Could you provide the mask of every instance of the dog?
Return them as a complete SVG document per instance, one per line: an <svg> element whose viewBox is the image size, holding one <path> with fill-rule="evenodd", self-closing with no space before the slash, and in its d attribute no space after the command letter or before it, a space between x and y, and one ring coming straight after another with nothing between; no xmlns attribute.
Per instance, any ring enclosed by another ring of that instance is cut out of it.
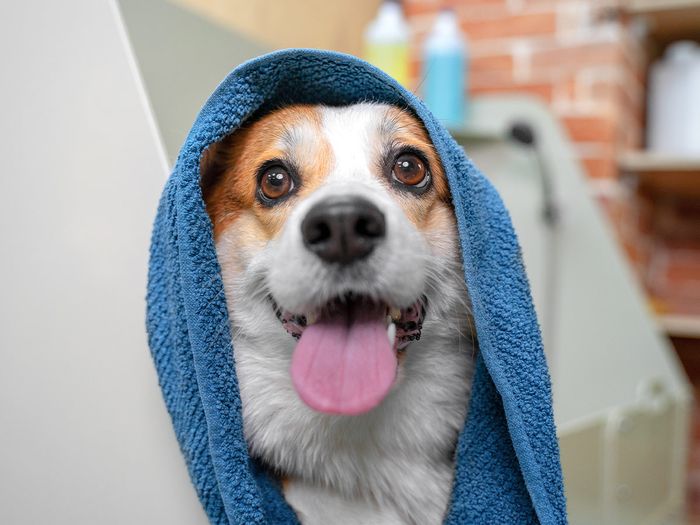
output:
<svg viewBox="0 0 700 525"><path fill-rule="evenodd" d="M235 366L241 397L245 437L251 454L282 478L283 494L303 524L441 524L448 507L454 473L454 449L466 416L476 346L456 224L446 177L440 160L422 123L408 110L380 103L360 103L346 106L292 104L262 114L205 150L200 163L202 194L211 223L231 322Z"/></svg>

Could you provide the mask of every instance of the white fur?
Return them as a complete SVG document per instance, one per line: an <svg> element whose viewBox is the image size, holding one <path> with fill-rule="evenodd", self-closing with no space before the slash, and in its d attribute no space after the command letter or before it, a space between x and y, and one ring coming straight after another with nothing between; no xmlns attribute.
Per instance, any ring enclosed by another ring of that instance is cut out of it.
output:
<svg viewBox="0 0 700 525"><path fill-rule="evenodd" d="M472 336L468 326L468 307L455 222L451 212L440 231L421 232L408 220L391 191L378 181L376 171L380 126L386 110L382 105L364 104L346 107L322 109L323 130L335 156L330 175L319 189L296 204L278 238L242 251L236 242L246 222L239 219L220 236L217 246L232 321L236 368L243 406L244 430L252 453L289 479L284 495L304 523L440 524L448 503L453 475L453 451L466 414L471 380ZM400 307L408 306L424 294L429 301L421 339L410 344L399 367L397 381L388 396L377 408L361 416L332 416L313 411L299 399L293 387L289 371L295 340L283 329L266 297L270 293L281 307L294 312L304 313L351 289ZM384 213L387 223L387 240L365 260L345 269L333 269L303 247L299 226L309 208L321 199L334 194L357 194L371 200Z"/></svg>

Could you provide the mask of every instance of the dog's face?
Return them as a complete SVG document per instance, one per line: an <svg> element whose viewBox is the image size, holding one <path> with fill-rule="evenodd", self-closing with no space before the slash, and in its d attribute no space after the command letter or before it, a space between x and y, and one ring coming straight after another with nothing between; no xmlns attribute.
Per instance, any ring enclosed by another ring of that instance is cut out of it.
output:
<svg viewBox="0 0 700 525"><path fill-rule="evenodd" d="M468 392L468 309L455 221L442 164L421 123L409 112L387 105L359 104L345 107L293 105L271 112L207 149L201 163L203 193L212 224L233 327L235 355L247 437L265 453L279 454L277 465L289 460L279 448L265 446L274 437L270 425L285 426L285 432L295 432L291 426L308 424L315 415L366 415L368 421L393 404L394 415L406 407L436 404L449 413L446 434L453 440L463 420ZM415 414L422 424L411 423L412 412L407 412L402 424L413 425L413 434L433 416L437 425L445 426L445 413ZM435 440L449 440L432 428Z"/></svg>

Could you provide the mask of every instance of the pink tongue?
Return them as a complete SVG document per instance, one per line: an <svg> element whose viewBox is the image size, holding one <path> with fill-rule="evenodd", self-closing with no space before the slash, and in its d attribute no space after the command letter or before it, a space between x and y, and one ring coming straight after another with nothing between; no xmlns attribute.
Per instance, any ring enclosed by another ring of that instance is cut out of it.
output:
<svg viewBox="0 0 700 525"><path fill-rule="evenodd" d="M393 342L389 343L385 320L385 307L357 303L348 307L350 312L345 311L319 320L316 324L306 327L297 344L292 357L291 372L293 383L301 399L314 410L332 414L355 415L367 412L379 404L389 391L395 379L397 363Z"/></svg>

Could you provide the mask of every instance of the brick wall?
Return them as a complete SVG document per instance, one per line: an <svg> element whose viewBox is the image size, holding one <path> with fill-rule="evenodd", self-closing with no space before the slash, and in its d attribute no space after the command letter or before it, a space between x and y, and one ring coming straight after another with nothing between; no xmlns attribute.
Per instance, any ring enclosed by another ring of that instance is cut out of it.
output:
<svg viewBox="0 0 700 525"><path fill-rule="evenodd" d="M644 97L643 79L645 60L641 38L637 37L615 1L559 0L468 0L449 2L434 0L406 0L404 6L415 36L413 54L414 86L420 83L420 60L422 45L437 12L444 5L453 5L469 42L470 66L469 88L472 94L517 92L535 95L548 103L561 120L575 145L576 153L590 176L597 179L614 178L616 174L615 157L620 149L641 146Z"/></svg>
<svg viewBox="0 0 700 525"><path fill-rule="evenodd" d="M683 195L662 195L641 189L635 181L620 177L616 159L621 151L643 148L645 79L648 63L645 38L634 21L625 14L621 0L404 0L404 6L414 33L413 62L412 66L414 87L420 84L422 45L440 8L450 4L455 10L468 40L470 57L469 90L474 95L489 93L525 93L541 98L559 118L574 146L575 152L590 178L591 184L634 268L648 291L653 305L661 311L700 313L700 199Z"/></svg>
<svg viewBox="0 0 700 525"><path fill-rule="evenodd" d="M650 244L648 264L644 266L644 282L650 294L654 299L657 310L666 313L683 313L700 317L700 199L698 195L652 194L644 188L639 198L654 201L654 206L647 206L651 232L646 238Z"/></svg>

